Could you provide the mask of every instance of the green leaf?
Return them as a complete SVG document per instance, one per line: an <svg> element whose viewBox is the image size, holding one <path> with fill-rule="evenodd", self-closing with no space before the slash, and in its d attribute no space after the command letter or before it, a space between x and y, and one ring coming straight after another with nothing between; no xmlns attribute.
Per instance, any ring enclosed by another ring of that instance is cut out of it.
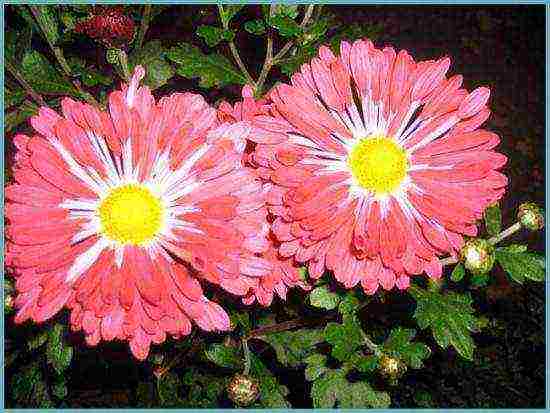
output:
<svg viewBox="0 0 550 413"><path fill-rule="evenodd" d="M128 61L130 70L133 71L134 67L139 64L143 66L146 72L144 83L153 90L158 88L166 84L170 78L174 77L175 71L171 64L166 59L166 50L160 41L155 40L147 43L140 49L130 55Z"/></svg>
<svg viewBox="0 0 550 413"><path fill-rule="evenodd" d="M311 381L315 380L328 370L326 366L326 356L321 354L315 353L305 358L304 361L307 366L305 370L305 376L306 380Z"/></svg>
<svg viewBox="0 0 550 413"><path fill-rule="evenodd" d="M329 291L327 286L323 285L314 289L309 295L309 301L312 306L319 308L323 308L327 310L331 310L337 307L340 301L340 297L336 293Z"/></svg>
<svg viewBox="0 0 550 413"><path fill-rule="evenodd" d="M230 313L231 322L233 326L241 328L243 333L246 334L251 330L252 326L250 318L250 314L247 312L241 312L235 311Z"/></svg>
<svg viewBox="0 0 550 413"><path fill-rule="evenodd" d="M63 336L64 332L64 326L58 323L53 326L49 332L48 337L48 341L46 349L47 362L52 365L52 366L58 374L62 374L69 367L73 354L73 348L66 344Z"/></svg>
<svg viewBox="0 0 550 413"><path fill-rule="evenodd" d="M393 329L383 346L383 352L396 357L402 360L410 367L416 369L423 367L423 360L429 357L431 353L431 351L429 347L422 343L413 343L412 340L416 334L415 330L398 327Z"/></svg>
<svg viewBox="0 0 550 413"><path fill-rule="evenodd" d="M235 347L228 347L221 344L211 344L208 349L205 350L206 357L212 362L222 367L230 368L235 369L239 368L242 364L241 353L239 349Z"/></svg>
<svg viewBox="0 0 550 413"><path fill-rule="evenodd" d="M235 35L233 31L227 30L214 26L200 25L196 32L199 37L203 38L206 43L209 47L213 47L222 41L232 41Z"/></svg>
<svg viewBox="0 0 550 413"><path fill-rule="evenodd" d="M303 329L296 331L286 331L268 334L260 338L271 345L274 349L277 355L277 359L284 365L288 365L294 367L298 366L303 363L305 358L313 351L316 344L324 341L324 335L323 330L317 329Z"/></svg>
<svg viewBox="0 0 550 413"><path fill-rule="evenodd" d="M98 85L102 85L106 86L110 85L114 80L110 77L104 75L96 69L88 66L86 66L86 62L82 59L77 57L72 57L66 60L71 68L71 69L74 74L79 76L85 86L92 87Z"/></svg>
<svg viewBox="0 0 550 413"><path fill-rule="evenodd" d="M57 17L57 8L59 7L53 6L41 5L29 6L31 7L35 7L38 12L35 17L42 31L48 42L55 46L59 38L59 31Z"/></svg>
<svg viewBox="0 0 550 413"><path fill-rule="evenodd" d="M290 403L285 399L289 392L288 388L278 382L276 377L271 372L256 355L252 353L251 356L251 375L259 381L260 394L259 399L252 407L275 408L286 408L291 407Z"/></svg>
<svg viewBox="0 0 550 413"><path fill-rule="evenodd" d="M469 360L473 360L473 351L475 346L470 333L476 331L478 323L476 317L473 315L472 300L469 294L461 294L453 292L445 293L438 291L429 291L413 286L408 290L417 302L416 309L414 315L420 328L424 329L430 327L434 337L439 346L446 348L451 344L461 356Z"/></svg>
<svg viewBox="0 0 550 413"><path fill-rule="evenodd" d="M473 274L470 279L470 282L473 287L478 288L484 287L488 284L490 279L489 274L485 273L483 274Z"/></svg>
<svg viewBox="0 0 550 413"><path fill-rule="evenodd" d="M322 18L305 28L302 38L300 39L302 45L314 43L323 37L329 28L332 20L328 18Z"/></svg>
<svg viewBox="0 0 550 413"><path fill-rule="evenodd" d="M346 361L352 356L355 350L363 344L363 333L358 319L354 316L349 316L344 319L343 324L332 323L328 323L324 330L325 340L332 345L332 356L341 361Z"/></svg>
<svg viewBox="0 0 550 413"><path fill-rule="evenodd" d="M41 331L41 332L30 338L27 342L27 346L30 352L40 347L47 342L48 338L48 331Z"/></svg>
<svg viewBox="0 0 550 413"><path fill-rule="evenodd" d="M52 408L53 404L49 395L45 380L40 369L39 361L35 361L30 364L25 366L17 373L13 377L9 389L13 399L17 402L15 407L34 408Z"/></svg>
<svg viewBox="0 0 550 413"><path fill-rule="evenodd" d="M351 383L346 379L347 369L340 369L336 370L330 369L318 379L313 382L311 393L314 408L331 408L335 407L342 408L364 408L368 407L375 408L385 408L389 407L391 401L388 393L374 390L366 381Z"/></svg>
<svg viewBox="0 0 550 413"><path fill-rule="evenodd" d="M545 277L545 257L540 254L524 251L519 253L519 246L512 248L511 247L497 248L496 253L496 260L508 274L512 280L522 284L526 278L533 281L543 281Z"/></svg>
<svg viewBox="0 0 550 413"><path fill-rule="evenodd" d="M510 245L497 248L498 251L502 251L506 253L519 253L526 252L527 250L527 245L523 244L512 244Z"/></svg>
<svg viewBox="0 0 550 413"><path fill-rule="evenodd" d="M52 395L61 400L65 399L68 393L68 391L65 380L63 379L53 384L51 388Z"/></svg>
<svg viewBox="0 0 550 413"><path fill-rule="evenodd" d="M299 12L298 5L292 5L276 4L278 5L274 5L274 16L280 16L287 17L291 19L295 19L298 16ZM269 11L269 7L268 6L267 11Z"/></svg>
<svg viewBox="0 0 550 413"><path fill-rule="evenodd" d="M188 78L200 78L199 86L204 88L219 87L223 87L230 84L238 84L242 85L246 84L247 80L236 67L232 65L230 61L222 55L215 53L207 55L202 53L198 48L190 44L181 42L176 46L171 48L168 53L168 58L177 65L176 70L179 75Z"/></svg>
<svg viewBox="0 0 550 413"><path fill-rule="evenodd" d="M492 236L496 235L501 232L502 218L501 210L498 204L496 204L488 207L484 212L484 219L486 228L488 233Z"/></svg>
<svg viewBox="0 0 550 413"><path fill-rule="evenodd" d="M465 269L463 264L461 263L457 263L459 264L456 264L451 274L451 280L455 282L458 282L462 280L465 274Z"/></svg>
<svg viewBox="0 0 550 413"><path fill-rule="evenodd" d="M352 290L347 292L341 300L337 310L343 315L346 316L354 314L359 310L360 306L360 301L356 296L356 292Z"/></svg>
<svg viewBox="0 0 550 413"><path fill-rule="evenodd" d="M279 34L284 37L291 37L301 35L303 31L296 21L289 17L282 15L277 15L269 19L269 24L273 27L278 30Z"/></svg>
<svg viewBox="0 0 550 413"><path fill-rule="evenodd" d="M187 394L178 407L195 408L214 408L219 407L219 400L225 391L226 386L230 379L230 376L211 374L206 374L201 370L191 367L184 372L180 383L188 388Z"/></svg>
<svg viewBox="0 0 550 413"><path fill-rule="evenodd" d="M228 23L232 20L232 18L245 6L243 5L223 5L222 8L223 6L222 20Z"/></svg>
<svg viewBox="0 0 550 413"><path fill-rule="evenodd" d="M353 368L361 372L366 373L374 371L378 366L379 362L379 358L374 355L369 355L365 356L357 353L352 360L351 359Z"/></svg>
<svg viewBox="0 0 550 413"><path fill-rule="evenodd" d="M157 391L158 397L161 407L182 407L183 401L179 395L180 382L177 375L171 372L168 372L161 376L157 381Z"/></svg>
<svg viewBox="0 0 550 413"><path fill-rule="evenodd" d="M78 93L74 86L59 73L42 54L35 50L30 50L25 53L20 67L20 71L24 78L36 92L43 94L72 95L78 97Z"/></svg>
<svg viewBox="0 0 550 413"><path fill-rule="evenodd" d="M34 103L29 100L25 100L20 106L15 108L6 114L4 121L5 128L5 132L9 132L13 131L16 127L25 122L32 116L36 115L38 112L38 106Z"/></svg>
<svg viewBox="0 0 550 413"><path fill-rule="evenodd" d="M24 53L30 49L33 29L31 25L26 25L25 27L18 30L6 30L5 35L4 56L6 60L10 61L16 65L16 68L19 65L23 57Z"/></svg>
<svg viewBox="0 0 550 413"><path fill-rule="evenodd" d="M244 26L244 29L248 32L255 35L261 35L265 33L266 29L264 22L261 20L257 19L255 20L247 21Z"/></svg>
<svg viewBox="0 0 550 413"><path fill-rule="evenodd" d="M25 91L21 88L18 87L14 89L9 89L5 85L4 92L4 107L5 109L22 103L26 96Z"/></svg>

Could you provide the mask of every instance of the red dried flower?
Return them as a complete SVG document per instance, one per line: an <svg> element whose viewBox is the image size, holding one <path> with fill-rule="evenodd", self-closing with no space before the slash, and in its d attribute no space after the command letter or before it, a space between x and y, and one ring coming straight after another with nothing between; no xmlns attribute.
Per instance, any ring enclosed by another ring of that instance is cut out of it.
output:
<svg viewBox="0 0 550 413"><path fill-rule="evenodd" d="M83 33L97 41L102 43L108 47L115 47L119 48L131 42L134 36L135 30L135 25L132 19L126 14L121 6L110 7L104 6L99 6L94 8L92 14L85 20L76 25L75 30L78 33Z"/></svg>

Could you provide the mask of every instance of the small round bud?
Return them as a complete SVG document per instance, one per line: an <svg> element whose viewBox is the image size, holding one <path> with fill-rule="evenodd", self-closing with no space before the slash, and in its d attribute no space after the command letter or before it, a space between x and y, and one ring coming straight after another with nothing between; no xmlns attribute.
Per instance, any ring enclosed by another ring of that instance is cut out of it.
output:
<svg viewBox="0 0 550 413"><path fill-rule="evenodd" d="M149 360L152 364L156 365L160 365L163 363L164 359L164 355L160 353L154 353L149 356Z"/></svg>
<svg viewBox="0 0 550 413"><path fill-rule="evenodd" d="M106 58L107 62L111 64L115 64L118 62L119 58L120 51L119 49L109 48L106 52Z"/></svg>
<svg viewBox="0 0 550 413"><path fill-rule="evenodd" d="M541 230L544 226L544 215L542 210L535 203L527 202L520 205L518 209L518 219L522 226L532 231Z"/></svg>
<svg viewBox="0 0 550 413"><path fill-rule="evenodd" d="M465 243L460 253L461 259L464 263L465 268L474 274L484 274L488 272L492 269L495 259L494 248L486 239L470 239Z"/></svg>
<svg viewBox="0 0 550 413"><path fill-rule="evenodd" d="M383 376L391 380L396 379L400 377L406 372L407 368L405 364L398 358L394 357L385 354L380 357L379 364L380 371Z"/></svg>
<svg viewBox="0 0 550 413"><path fill-rule="evenodd" d="M245 407L253 403L258 398L259 392L259 384L254 378L243 374L236 374L231 380L227 386L227 391L230 399L237 405Z"/></svg>
<svg viewBox="0 0 550 413"><path fill-rule="evenodd" d="M14 307L14 299L12 295L8 293L5 293L4 302L4 309L5 313L10 313L13 311Z"/></svg>

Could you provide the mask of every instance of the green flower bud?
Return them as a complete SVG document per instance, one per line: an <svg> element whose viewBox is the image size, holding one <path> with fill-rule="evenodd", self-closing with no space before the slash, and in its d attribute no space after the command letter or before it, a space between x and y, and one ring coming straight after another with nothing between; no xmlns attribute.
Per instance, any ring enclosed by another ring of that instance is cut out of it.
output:
<svg viewBox="0 0 550 413"><path fill-rule="evenodd" d="M542 210L534 203L530 202L526 202L519 206L517 215L518 219L522 226L532 231L541 230L544 226L544 215Z"/></svg>
<svg viewBox="0 0 550 413"><path fill-rule="evenodd" d="M258 398L259 392L259 385L256 379L247 375L241 374L236 374L231 380L227 386L227 390L229 397L236 405L245 407L253 403Z"/></svg>
<svg viewBox="0 0 550 413"><path fill-rule="evenodd" d="M394 357L385 354L380 357L379 364L379 369L382 375L391 381L393 381L403 376L407 369L406 365L398 358Z"/></svg>
<svg viewBox="0 0 550 413"><path fill-rule="evenodd" d="M463 247L460 253L461 260L463 261L465 268L474 274L484 274L488 272L492 269L495 259L494 248L487 240L478 238L474 239L468 240Z"/></svg>
<svg viewBox="0 0 550 413"><path fill-rule="evenodd" d="M106 58L107 62L111 64L115 64L119 61L119 57L120 51L119 49L112 48L108 48L106 52Z"/></svg>

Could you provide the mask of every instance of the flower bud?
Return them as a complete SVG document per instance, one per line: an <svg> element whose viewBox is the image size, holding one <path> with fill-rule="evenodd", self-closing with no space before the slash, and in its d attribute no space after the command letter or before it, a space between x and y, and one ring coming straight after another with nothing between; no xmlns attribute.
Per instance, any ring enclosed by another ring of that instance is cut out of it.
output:
<svg viewBox="0 0 550 413"><path fill-rule="evenodd" d="M485 239L476 238L467 241L464 245L460 253L461 259L464 263L465 268L474 274L484 274L488 272L492 269L495 260L494 247Z"/></svg>
<svg viewBox="0 0 550 413"><path fill-rule="evenodd" d="M402 376L406 372L407 368L405 364L398 358L394 357L385 354L380 357L379 364L379 368L382 375L390 380L394 380Z"/></svg>
<svg viewBox="0 0 550 413"><path fill-rule="evenodd" d="M535 203L527 202L520 205L518 209L518 214L517 216L519 221L522 226L532 231L541 230L544 226L544 215L542 210Z"/></svg>
<svg viewBox="0 0 550 413"><path fill-rule="evenodd" d="M253 403L257 398L259 394L259 385L256 379L247 375L241 374L236 374L231 380L227 386L227 391L230 399L238 406L247 406Z"/></svg>

